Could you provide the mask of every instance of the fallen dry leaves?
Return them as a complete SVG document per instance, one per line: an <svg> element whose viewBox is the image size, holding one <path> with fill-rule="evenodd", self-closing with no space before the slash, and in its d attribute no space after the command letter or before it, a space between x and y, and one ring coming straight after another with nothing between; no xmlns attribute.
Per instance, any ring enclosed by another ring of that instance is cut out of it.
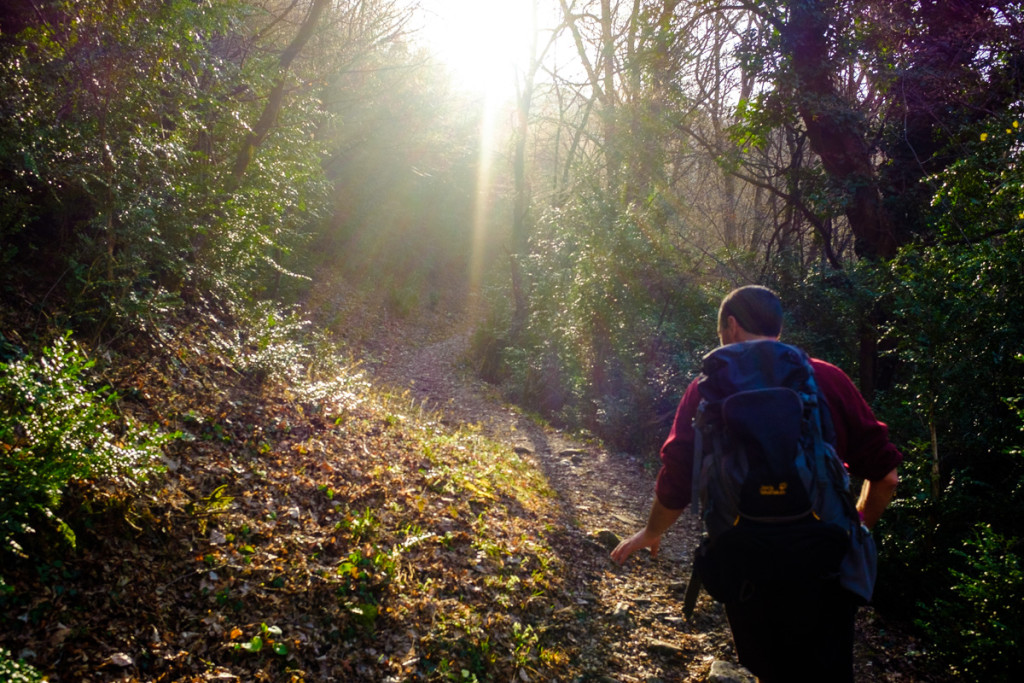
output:
<svg viewBox="0 0 1024 683"><path fill-rule="evenodd" d="M402 416L398 405L366 403L329 412L290 394L286 387L256 387L229 370L227 362L206 350L188 354L184 340L172 355L151 350L118 372L118 385L134 387L139 404L125 407L184 435L167 452L167 471L131 494L99 482L68 493L66 519L77 531L78 547L32 547L33 561L4 566L10 592L2 597L3 646L59 681L258 681L548 679L569 671L573 650L544 634L553 614L573 604L562 592L565 560L551 547L551 529L558 525L552 494L535 465L475 432Z"/></svg>

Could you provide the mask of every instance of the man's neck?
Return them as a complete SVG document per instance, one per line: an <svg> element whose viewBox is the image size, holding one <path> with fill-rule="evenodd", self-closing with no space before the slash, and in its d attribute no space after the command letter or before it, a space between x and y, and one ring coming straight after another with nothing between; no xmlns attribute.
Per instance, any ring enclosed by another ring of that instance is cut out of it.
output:
<svg viewBox="0 0 1024 683"><path fill-rule="evenodd" d="M750 334L744 332L738 336L740 337L737 341L741 342L764 341L779 341L779 337L771 336L754 335Z"/></svg>

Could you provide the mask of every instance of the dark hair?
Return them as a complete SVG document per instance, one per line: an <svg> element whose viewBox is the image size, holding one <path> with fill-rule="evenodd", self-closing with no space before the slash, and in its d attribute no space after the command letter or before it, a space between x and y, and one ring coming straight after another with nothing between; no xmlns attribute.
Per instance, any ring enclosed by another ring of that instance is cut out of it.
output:
<svg viewBox="0 0 1024 683"><path fill-rule="evenodd" d="M733 316L739 325L747 332L754 335L776 337L780 335L782 329L783 315L781 301L775 293L766 287L751 285L732 290L722 301L719 311L718 321L719 329L724 329L729 316Z"/></svg>

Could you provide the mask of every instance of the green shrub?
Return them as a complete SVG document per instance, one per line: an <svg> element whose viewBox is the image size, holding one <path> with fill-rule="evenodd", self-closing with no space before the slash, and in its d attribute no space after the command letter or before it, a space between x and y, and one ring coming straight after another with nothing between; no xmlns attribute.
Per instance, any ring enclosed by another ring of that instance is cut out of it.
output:
<svg viewBox="0 0 1024 683"><path fill-rule="evenodd" d="M932 640L940 658L956 665L961 675L970 680L998 680L1009 672L1024 668L1022 649L1024 643L1024 608L1020 600L1024 587L1024 566L1019 555L1018 541L1002 537L987 524L979 523L972 538L965 542L963 548L952 550L952 562L948 572L952 585L947 596L921 607L925 617L917 622Z"/></svg>
<svg viewBox="0 0 1024 683"><path fill-rule="evenodd" d="M107 387L92 388L88 382L89 371L95 365L66 334L43 350L40 360L26 359L0 364L0 541L3 547L19 550L16 536L34 531L30 525L34 519L51 519L73 544L74 538L69 528L55 515L64 489L70 481L122 475L128 481L137 480L151 470L159 446L173 437L158 434L150 428L130 423L115 412L114 404L118 396Z"/></svg>
<svg viewBox="0 0 1024 683"><path fill-rule="evenodd" d="M612 448L634 452L656 452L667 433L679 399L696 370L702 354L714 346L714 298L687 275L694 267L666 236L650 228L663 222L657 207L619 207L609 203L603 191L542 215L531 238L534 255L521 261L525 310L517 314L511 282L488 293L495 311L472 347L482 375L501 384L507 396L557 425L588 430Z"/></svg>
<svg viewBox="0 0 1024 683"><path fill-rule="evenodd" d="M297 310L285 307L276 302L263 300L244 304L229 303L237 324L230 327L228 334L219 338L216 342L220 349L243 375L259 384L269 381L296 383L301 381L307 367L314 359L309 344L311 334L308 329L309 323L301 318Z"/></svg>
<svg viewBox="0 0 1024 683"><path fill-rule="evenodd" d="M12 659L12 653L6 649L0 648L0 680L12 683L31 683L40 682L46 680L40 672L20 659L16 660Z"/></svg>

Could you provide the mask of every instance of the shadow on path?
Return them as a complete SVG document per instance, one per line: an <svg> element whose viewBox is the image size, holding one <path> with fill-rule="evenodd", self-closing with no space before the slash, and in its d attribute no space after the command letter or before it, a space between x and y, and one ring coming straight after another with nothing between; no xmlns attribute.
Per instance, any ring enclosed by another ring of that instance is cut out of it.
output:
<svg viewBox="0 0 1024 683"><path fill-rule="evenodd" d="M559 430L540 424L503 402L495 388L474 377L463 365L471 334L463 331L437 341L408 345L397 343L381 348L370 370L378 382L407 394L427 412L438 412L448 425L476 425L487 436L534 460L557 494L562 513L562 527L553 531L552 541L574 576L565 577L568 587L567 606L555 612L556 622L549 627L583 651L583 669L593 673L593 680L620 681L704 681L714 659L732 659L732 648L721 608L704 595L690 623L681 617L682 595L689 577L690 556L699 535L697 525L687 516L666 534L657 559L641 551L622 568L612 563L597 531L608 530L621 538L643 526L653 493L654 474L653 456L646 459L635 455L608 452L598 445L577 441Z"/></svg>

